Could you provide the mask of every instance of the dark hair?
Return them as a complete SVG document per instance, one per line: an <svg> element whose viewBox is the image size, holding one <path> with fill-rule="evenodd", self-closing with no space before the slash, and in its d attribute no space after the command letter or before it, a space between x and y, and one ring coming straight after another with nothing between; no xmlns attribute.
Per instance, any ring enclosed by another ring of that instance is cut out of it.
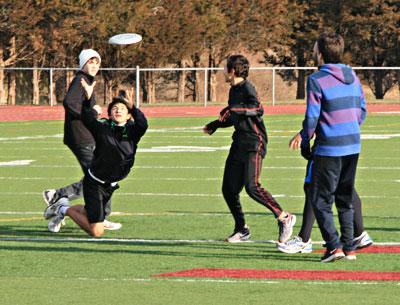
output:
<svg viewBox="0 0 400 305"><path fill-rule="evenodd" d="M234 75L237 77L241 77L245 79L248 77L249 69L249 62L247 58L242 55L233 55L228 57L227 62L227 69L229 73L233 70L234 70Z"/></svg>
<svg viewBox="0 0 400 305"><path fill-rule="evenodd" d="M344 50L344 40L341 35L331 32L323 32L319 37L317 41L318 49L321 54L323 59L325 63L341 63Z"/></svg>
<svg viewBox="0 0 400 305"><path fill-rule="evenodd" d="M131 110L131 106L129 102L124 98L122 96L118 96L113 98L111 103L108 105L107 112L109 116L111 115L111 111L113 106L117 104L124 104L127 108L129 112Z"/></svg>

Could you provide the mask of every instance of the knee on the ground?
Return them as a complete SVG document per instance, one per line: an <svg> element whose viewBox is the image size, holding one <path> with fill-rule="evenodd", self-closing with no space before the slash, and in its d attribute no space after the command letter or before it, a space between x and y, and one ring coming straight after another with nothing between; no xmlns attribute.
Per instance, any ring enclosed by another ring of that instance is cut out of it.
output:
<svg viewBox="0 0 400 305"><path fill-rule="evenodd" d="M99 237L103 235L104 233L104 227L101 223L101 226L100 224L96 224L96 225L91 227L89 232L88 233L93 237Z"/></svg>

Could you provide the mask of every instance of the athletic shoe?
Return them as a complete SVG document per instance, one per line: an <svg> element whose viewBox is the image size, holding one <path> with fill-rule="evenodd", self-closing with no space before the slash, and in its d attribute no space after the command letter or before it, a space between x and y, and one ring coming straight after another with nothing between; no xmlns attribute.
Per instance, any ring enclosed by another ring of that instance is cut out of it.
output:
<svg viewBox="0 0 400 305"><path fill-rule="evenodd" d="M345 257L344 258L344 259L349 260L354 260L358 259L356 257L356 252L353 250L344 250Z"/></svg>
<svg viewBox="0 0 400 305"><path fill-rule="evenodd" d="M60 217L61 216L57 215L53 217L52 217L49 222L48 225L48 229L50 232L57 233L60 231L61 227L61 226L65 225L65 219Z"/></svg>
<svg viewBox="0 0 400 305"><path fill-rule="evenodd" d="M104 229L107 230L117 230L121 229L122 225L121 223L112 222L105 219L103 222Z"/></svg>
<svg viewBox="0 0 400 305"><path fill-rule="evenodd" d="M332 262L340 259L346 256L341 248L336 248L333 250L329 251L328 249L326 250L324 255L321 259L322 264L323 263Z"/></svg>
<svg viewBox="0 0 400 305"><path fill-rule="evenodd" d="M45 209L44 213L44 217L45 219L49 219L57 215L58 216L62 217L60 218L64 218L64 217L59 211L62 206L69 206L69 202L68 198L64 197L63 197L59 199L54 203L55 204L50 205Z"/></svg>
<svg viewBox="0 0 400 305"><path fill-rule="evenodd" d="M227 242L232 243L236 243L243 242L249 240L251 235L248 227L247 225L240 231L236 231L236 230L229 236L224 240Z"/></svg>
<svg viewBox="0 0 400 305"><path fill-rule="evenodd" d="M353 243L354 241L354 247L355 245L356 249L360 249L365 248L373 244L373 240L372 239L366 231L364 231L359 237L355 238L354 237Z"/></svg>
<svg viewBox="0 0 400 305"><path fill-rule="evenodd" d="M296 216L288 213L286 218L282 220L278 220L279 233L279 237L278 238L279 243L284 243L288 241L291 236L293 232L293 228L296 222Z"/></svg>
<svg viewBox="0 0 400 305"><path fill-rule="evenodd" d="M311 253L312 251L312 245L311 240L310 238L307 242L303 242L302 238L298 236L295 236L295 237L285 243L282 243L278 244L278 250L282 252L290 254L299 253Z"/></svg>
<svg viewBox="0 0 400 305"><path fill-rule="evenodd" d="M45 202L47 206L51 205L55 203L55 200L56 190L52 189L50 189L42 192L42 195Z"/></svg>

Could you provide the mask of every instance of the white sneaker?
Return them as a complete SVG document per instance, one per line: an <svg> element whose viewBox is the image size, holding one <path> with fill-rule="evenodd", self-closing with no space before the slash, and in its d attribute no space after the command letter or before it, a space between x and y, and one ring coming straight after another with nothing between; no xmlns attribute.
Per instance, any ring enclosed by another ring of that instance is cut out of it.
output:
<svg viewBox="0 0 400 305"><path fill-rule="evenodd" d="M302 238L297 236L295 236L290 240L285 243L282 243L278 244L278 250L282 252L290 254L299 253L311 253L312 251L312 245L311 240L310 238L307 242L303 242Z"/></svg>
<svg viewBox="0 0 400 305"><path fill-rule="evenodd" d="M55 202L53 202L55 198L56 190L54 189L49 189L42 192L43 199L45 202L47 206L48 206L54 203Z"/></svg>
<svg viewBox="0 0 400 305"><path fill-rule="evenodd" d="M354 241L354 247L355 245L356 249L360 249L365 248L373 244L373 240L372 239L366 231L365 231L358 237L354 238L353 243Z"/></svg>
<svg viewBox="0 0 400 305"><path fill-rule="evenodd" d="M122 225L121 223L114 222L108 221L110 220L105 219L103 222L104 229L107 230L117 230L121 229Z"/></svg>
<svg viewBox="0 0 400 305"><path fill-rule="evenodd" d="M68 198L62 197L53 204L47 207L44 212L44 217L45 219L49 219L55 216L59 216L62 218L63 218L63 214L62 216L59 211L62 206L70 206Z"/></svg>
<svg viewBox="0 0 400 305"><path fill-rule="evenodd" d="M50 220L48 224L48 229L50 232L57 233L59 232L62 226L65 226L65 218L61 218L61 217L57 215L50 219Z"/></svg>
<svg viewBox="0 0 400 305"><path fill-rule="evenodd" d="M282 220L278 220L279 234L279 235L278 239L279 243L284 243L288 241L291 236L293 232L293 228L296 222L296 216L292 214L288 213L287 212L287 217Z"/></svg>
<svg viewBox="0 0 400 305"><path fill-rule="evenodd" d="M225 239L226 242L233 243L237 243L249 240L251 235L250 232L250 231L247 225L245 225L244 229L240 231L236 231L236 230L229 236Z"/></svg>

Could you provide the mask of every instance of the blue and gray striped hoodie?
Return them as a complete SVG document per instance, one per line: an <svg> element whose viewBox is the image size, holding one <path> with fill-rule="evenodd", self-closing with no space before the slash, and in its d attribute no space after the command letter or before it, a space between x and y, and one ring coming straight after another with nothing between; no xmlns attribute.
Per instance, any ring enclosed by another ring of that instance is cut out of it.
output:
<svg viewBox="0 0 400 305"><path fill-rule="evenodd" d="M314 150L314 154L325 156L344 156L359 153L361 148L360 137L360 127L366 116L366 105L365 96L360 82L351 67L343 64L325 64L316 72L309 76L307 83L307 109L301 133L302 139L302 146L306 147L310 145L310 139L315 135Z"/></svg>

